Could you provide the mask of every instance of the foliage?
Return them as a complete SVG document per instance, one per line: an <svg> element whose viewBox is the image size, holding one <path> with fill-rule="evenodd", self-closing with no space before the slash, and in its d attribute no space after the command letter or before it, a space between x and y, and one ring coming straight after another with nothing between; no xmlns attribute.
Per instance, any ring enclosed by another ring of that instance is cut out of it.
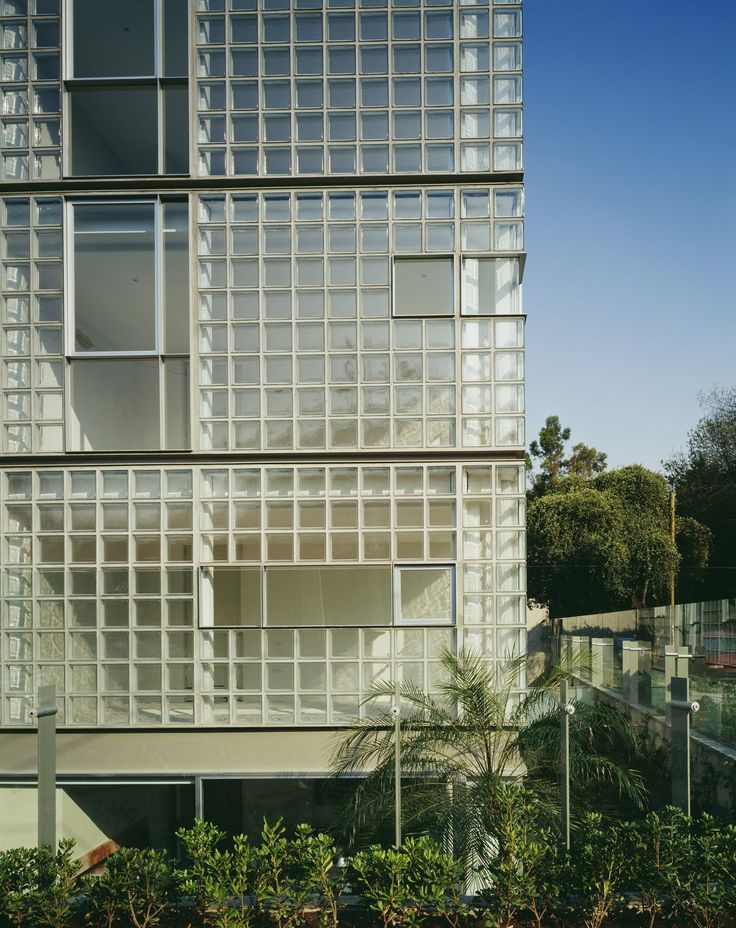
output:
<svg viewBox="0 0 736 928"><path fill-rule="evenodd" d="M349 863L349 877L369 910L378 913L383 928L415 928L431 917L433 921L440 917L455 925L462 909L458 892L462 871L460 864L442 851L441 847L426 836L408 837L400 847L384 849L377 844L357 853Z"/></svg>
<svg viewBox="0 0 736 928"><path fill-rule="evenodd" d="M29 926L36 928L67 928L72 912L72 898L76 884L78 861L73 857L74 841L70 839L62 839L55 852L51 847L13 849L0 853L0 919L3 923L22 928Z"/></svg>
<svg viewBox="0 0 736 928"><path fill-rule="evenodd" d="M507 782L525 780L540 805L540 815L552 820L557 814L559 739L558 683L568 669L563 664L552 668L525 691L518 692L527 670L525 658L510 658L497 668L472 652L456 656L446 651L442 656L445 679L434 696L408 683L401 687L402 714L401 721L402 810L407 829L426 832L447 843L469 872L475 860L484 859L489 835L494 836L503 817ZM372 715L357 721L347 736L342 736L333 755L333 768L338 776L371 770L358 783L349 812L355 830L389 817L393 812L394 724L386 703L394 699L395 683L387 682L374 686ZM615 760L629 756L633 733L626 718L614 709L580 703L571 730L571 756L574 795L582 802L591 797L600 803L598 787L635 806L641 805L643 788L640 776Z"/></svg>
<svg viewBox="0 0 736 928"><path fill-rule="evenodd" d="M733 909L736 898L733 881L734 864L736 860L736 829L733 825L719 826L712 816L706 814L692 823L688 837L683 846L678 868L678 875L673 894L674 913L696 928L716 928L723 924L725 916Z"/></svg>
<svg viewBox="0 0 736 928"><path fill-rule="evenodd" d="M575 906L581 914L585 928L598 928L622 907L626 861L621 829L615 826L607 826L599 813L589 813L585 818L568 865L569 883L572 889Z"/></svg>
<svg viewBox="0 0 736 928"><path fill-rule="evenodd" d="M108 857L104 876L91 878L86 885L90 900L91 923L109 928L120 920L136 928L156 928L174 899L171 861L165 852L153 849L124 848Z"/></svg>
<svg viewBox="0 0 736 928"><path fill-rule="evenodd" d="M197 821L192 827L179 829L176 834L181 841L186 855L187 866L174 872L179 891L188 898L195 925L200 926L211 925L215 928L249 928L254 922L253 906L244 905L250 890L255 852L244 835L235 836L232 850L222 850L221 846L225 838L225 832L212 823Z"/></svg>
<svg viewBox="0 0 736 928"><path fill-rule="evenodd" d="M624 514L619 503L607 494L602 494L589 486L562 493L551 493L530 501L527 520L529 597L535 602L548 606L552 617L566 616L604 611L627 603L628 585L628 552L625 541Z"/></svg>
<svg viewBox="0 0 736 928"><path fill-rule="evenodd" d="M640 898L642 912L647 919L649 928L654 928L668 913L677 890L682 864L688 854L688 820L682 811L673 807L668 807L661 813L650 812L643 820L622 825L623 846L628 862L628 885L637 892Z"/></svg>
<svg viewBox="0 0 736 928"><path fill-rule="evenodd" d="M553 617L610 611L620 608L642 607L668 599L671 579L679 564L680 557L671 537L669 492L664 478L639 465L632 465L601 474L584 484L572 478L559 481L552 492L531 501L528 516L529 553L531 599L550 607Z"/></svg>
<svg viewBox="0 0 736 928"><path fill-rule="evenodd" d="M531 496L540 496L552 489L561 479L572 476L587 479L603 471L606 466L606 454L582 443L575 444L567 457L566 444L571 436L571 429L567 427L563 428L558 416L548 416L540 432L538 439L531 441L527 462L530 469L531 489ZM531 471L535 464L539 464L539 470L536 474Z"/></svg>
<svg viewBox="0 0 736 928"><path fill-rule="evenodd" d="M79 862L74 856L75 841L65 837L59 843L56 852L50 847L44 847L38 850L39 866L39 880L35 922L38 928L67 928L72 912L71 900L77 881Z"/></svg>
<svg viewBox="0 0 736 928"><path fill-rule="evenodd" d="M233 848L222 850L223 831L205 822L177 832L186 852L186 864L174 873L177 886L188 895L184 900L175 891L170 858L156 850L123 849L110 856L101 875L77 880L72 841L62 841L57 851L19 848L0 852L0 924L5 928L70 928L84 923L101 928L181 928L183 924L215 926L294 926L298 928L338 928L341 924L366 925L353 909L343 922L344 908L357 903L382 928L440 928L480 928L559 924L596 928L613 923L629 893L649 928L669 922L690 928L723 928L736 913L736 888L732 879L736 855L736 828L705 815L693 820L671 807L636 822L605 822L600 814L588 814L574 831L572 853L561 850L557 833L546 826L544 813L535 793L518 783L503 783L494 794L494 825L474 865L484 889L469 908L460 895L463 864L428 836L408 837L399 848L374 845L355 854L341 874L333 866L335 848L330 837L301 824L290 837L279 823L264 826L260 843L245 847L243 835L233 839Z"/></svg>
<svg viewBox="0 0 736 928"><path fill-rule="evenodd" d="M678 510L682 515L694 517L712 530L714 538L713 563L718 566L736 566L736 544L733 528L736 517L736 387L724 389L717 387L699 397L704 414L688 435L687 448L665 462L665 470L677 493Z"/></svg>
<svg viewBox="0 0 736 928"><path fill-rule="evenodd" d="M541 927L544 918L554 907L561 894L560 861L557 851L559 836L555 831L541 824L540 806L533 792L518 784L502 784L497 796L498 810L493 841L487 844L485 857L479 862L478 873L484 885L481 896L487 899L496 923L504 928L512 926L519 912L528 911L533 915L537 928Z"/></svg>
<svg viewBox="0 0 736 928"><path fill-rule="evenodd" d="M337 849L329 835L315 832L309 825L303 824L296 827L295 835L291 843L291 850L294 857L294 879L302 884L315 904L319 906L319 921L321 928L337 928L338 920L338 898L344 887L344 878L334 866L337 855Z"/></svg>

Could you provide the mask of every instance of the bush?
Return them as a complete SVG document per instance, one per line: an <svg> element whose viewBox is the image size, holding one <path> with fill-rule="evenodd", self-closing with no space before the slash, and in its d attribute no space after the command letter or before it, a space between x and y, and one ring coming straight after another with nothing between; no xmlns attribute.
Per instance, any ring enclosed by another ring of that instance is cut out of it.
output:
<svg viewBox="0 0 736 928"><path fill-rule="evenodd" d="M419 928L423 925L471 928L553 923L594 928L615 924L627 892L636 894L647 928L670 921L687 928L720 928L736 915L736 827L721 825L708 815L691 820L672 807L634 823L605 824L600 815L588 815L578 833L570 855L560 852L558 835L542 827L534 798L516 785L498 792L487 843L477 864L484 883L483 905L471 911L460 897L462 866L429 837L407 838L400 848L375 845L354 855L344 871L335 866L337 850L330 837L301 824L290 836L280 822L264 825L260 842L251 844L240 834L226 849L224 831L204 821L177 832L186 858L178 869L161 850L122 849L109 857L103 873L78 880L73 841L61 841L57 850L17 848L0 853L0 928L157 928L339 928L344 921L351 925L378 924L383 928ZM355 899L346 893L354 893L366 919L356 918Z"/></svg>
<svg viewBox="0 0 736 928"><path fill-rule="evenodd" d="M415 928L430 916L439 917L453 924L457 923L461 910L458 890L462 874L461 864L443 852L435 842L426 837L406 838L401 847L385 849L377 845L357 853L349 862L349 878L355 892L360 895L366 908L380 915L383 928Z"/></svg>
<svg viewBox="0 0 736 928"><path fill-rule="evenodd" d="M688 819L680 809L668 806L661 814L651 812L641 821L621 825L625 855L627 863L626 884L639 895L643 914L647 919L649 928L654 928L671 910L673 900L676 896L684 862L687 858L689 851Z"/></svg>
<svg viewBox="0 0 736 928"><path fill-rule="evenodd" d="M140 928L155 928L175 900L171 861L165 852L152 849L123 848L110 856L106 862L106 868L101 876L87 878L84 883L88 901L87 922L97 928L112 928L118 924Z"/></svg>
<svg viewBox="0 0 736 928"><path fill-rule="evenodd" d="M558 852L559 835L540 825L540 806L531 792L514 784L504 784L499 790L493 820L493 841L477 870L485 885L480 895L488 901L490 908L496 915L495 922L504 928L513 925L518 912L531 912L536 926L540 928L546 915L556 907L561 891L561 859Z"/></svg>
<svg viewBox="0 0 736 928"><path fill-rule="evenodd" d="M566 868L570 885L573 889L572 904L582 918L585 928L600 928L609 917L620 911L624 900L625 853L621 828L617 825L606 824L600 814L590 813L585 816L580 832L580 838L575 843Z"/></svg>
<svg viewBox="0 0 736 928"><path fill-rule="evenodd" d="M73 856L74 840L63 839L55 852L51 847L13 849L0 853L0 919L6 924L19 928L67 928L72 914L72 900L75 888L78 863Z"/></svg>
<svg viewBox="0 0 736 928"><path fill-rule="evenodd" d="M176 833L184 848L188 865L185 869L176 870L174 874L179 891L186 899L186 908L193 917L190 923L199 926L213 925L217 928L249 928L253 921L253 907L246 904L246 897L250 894L255 854L246 837L241 835L235 838L233 850L221 850L220 846L225 839L225 832L212 823L198 821L190 828L181 828Z"/></svg>
<svg viewBox="0 0 736 928"><path fill-rule="evenodd" d="M718 928L728 914L733 914L736 898L734 887L734 870L736 866L736 828L732 825L720 827L712 816L704 814L699 820L692 820L679 864L679 872L673 894L673 907L677 916L696 928Z"/></svg>

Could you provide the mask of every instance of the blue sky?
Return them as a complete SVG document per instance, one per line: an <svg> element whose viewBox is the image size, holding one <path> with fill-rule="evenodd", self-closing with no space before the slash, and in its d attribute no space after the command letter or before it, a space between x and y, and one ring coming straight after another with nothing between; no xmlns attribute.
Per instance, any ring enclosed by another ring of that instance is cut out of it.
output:
<svg viewBox="0 0 736 928"><path fill-rule="evenodd" d="M658 469L661 460L683 445L700 412L697 394L715 384L736 385L736 0L639 0L626 6L609 0L525 0L525 93L526 245L529 255L523 287L527 326L527 435L534 438L547 415L557 413L578 439L607 452L612 466L636 462Z"/></svg>

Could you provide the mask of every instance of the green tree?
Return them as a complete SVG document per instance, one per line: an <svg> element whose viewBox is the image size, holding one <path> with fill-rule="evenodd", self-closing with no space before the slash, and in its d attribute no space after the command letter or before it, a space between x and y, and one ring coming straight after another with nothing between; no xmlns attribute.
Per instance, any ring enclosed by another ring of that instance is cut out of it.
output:
<svg viewBox="0 0 736 928"><path fill-rule="evenodd" d="M688 436L686 449L664 462L665 471L677 494L678 514L683 517L691 517L712 531L712 548L709 565L715 568L736 568L736 387L713 389L699 398L705 412ZM722 570L709 572L710 595L732 593L734 584L732 573Z"/></svg>
<svg viewBox="0 0 736 928"><path fill-rule="evenodd" d="M602 473L584 483L574 476L561 480L547 493L531 500L528 513L529 596L535 601L548 606L553 617L609 611L620 608L642 607L667 600L672 574L678 568L680 556L671 538L669 492L663 477L639 465L633 465Z"/></svg>
<svg viewBox="0 0 736 928"><path fill-rule="evenodd" d="M532 497L542 495L555 487L564 477L573 476L588 479L603 471L606 466L606 454L582 443L576 443L568 453L566 446L571 437L571 428L562 426L558 416L548 416L537 438L531 442L526 462L530 468L531 492ZM535 474L532 469L536 466L540 468Z"/></svg>
<svg viewBox="0 0 736 928"><path fill-rule="evenodd" d="M456 656L447 651L441 656L445 679L433 696L408 682L401 686L401 760L404 823L408 831L426 832L451 844L454 853L470 868L474 861L482 861L488 853L488 835L497 837L507 811L507 785L524 781L540 805L540 816L556 822L559 790L559 700L557 688L566 668L554 666L523 692L518 692L525 679L525 657L510 659L497 669L473 652ZM636 747L636 738L625 716L609 706L576 703L577 710L571 721L571 764L573 801L580 809L589 803L599 806L609 798L612 804L641 807L644 788L640 775L628 765ZM333 757L333 771L342 776L371 771L359 780L349 809L352 828L364 835L366 827L390 818L393 813L394 721L388 709L395 698L395 683L377 684L371 697L375 711L357 722L346 735L341 735Z"/></svg>

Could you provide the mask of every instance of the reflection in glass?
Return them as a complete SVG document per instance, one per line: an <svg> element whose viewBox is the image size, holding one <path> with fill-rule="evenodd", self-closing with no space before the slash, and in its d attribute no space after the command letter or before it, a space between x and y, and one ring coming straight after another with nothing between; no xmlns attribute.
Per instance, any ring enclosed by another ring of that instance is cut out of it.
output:
<svg viewBox="0 0 736 928"><path fill-rule="evenodd" d="M156 347L155 317L156 295L154 236L154 203L76 204L74 208L74 346L76 351L153 351Z"/></svg>

